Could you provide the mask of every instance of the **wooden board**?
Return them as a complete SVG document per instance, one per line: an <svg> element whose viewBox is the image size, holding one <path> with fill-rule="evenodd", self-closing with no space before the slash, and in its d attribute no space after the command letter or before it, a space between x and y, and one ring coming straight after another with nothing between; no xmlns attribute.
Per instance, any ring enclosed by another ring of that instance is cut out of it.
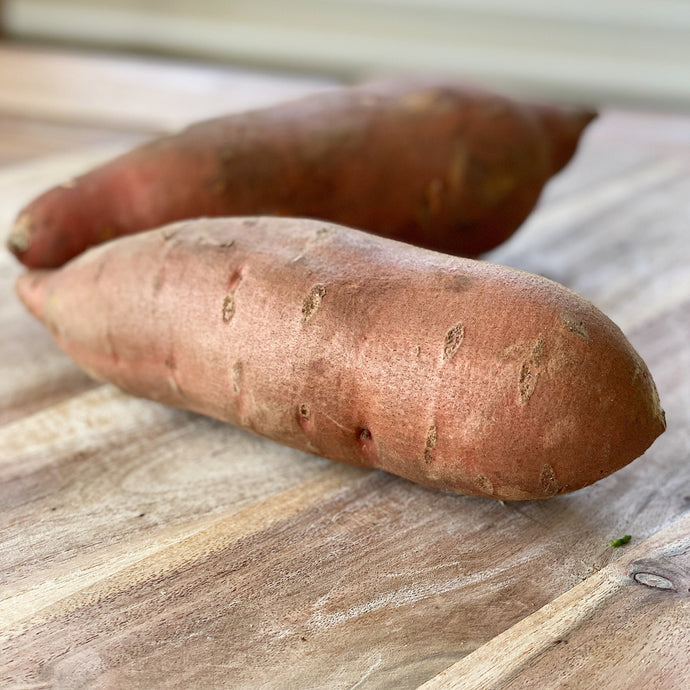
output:
<svg viewBox="0 0 690 690"><path fill-rule="evenodd" d="M635 687L682 687L690 659L688 598L690 538L690 245L687 241L690 188L690 120L608 111L591 129L575 162L550 186L537 213L517 235L489 258L553 277L588 296L622 326L651 368L667 413L668 430L641 460L586 490L542 502L506 503L443 494L381 473L354 469L281 447L219 423L126 396L110 386L95 385L64 356L15 299L10 286L21 270L7 253L0 258L0 687L323 688L506 687L620 687L621 676ZM117 109L91 120L97 104L87 101L72 122L38 86L26 128L26 148L0 169L0 235L25 199L123 149L127 137L145 135L126 114L119 130ZM60 123L86 132L64 148L41 138ZM0 117L21 118L21 112L1 109L16 80L4 81L0 70ZM32 74L40 73L46 52L25 50ZM99 62L76 54L72 63L97 76ZM614 550L609 540L631 533L631 544ZM143 71L118 88L142 89ZM207 73L201 66L188 74L187 89ZM276 95L260 78L252 88ZM107 122L105 138L92 134Z"/></svg>

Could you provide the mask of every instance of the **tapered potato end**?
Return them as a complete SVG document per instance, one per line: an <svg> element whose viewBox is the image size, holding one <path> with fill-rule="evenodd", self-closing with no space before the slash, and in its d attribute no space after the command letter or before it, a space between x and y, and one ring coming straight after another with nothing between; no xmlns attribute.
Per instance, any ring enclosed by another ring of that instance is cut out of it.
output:
<svg viewBox="0 0 690 690"><path fill-rule="evenodd" d="M25 306L36 318L45 323L45 306L47 298L47 285L49 278L53 275L53 270L33 270L19 276L16 282L15 287L17 294Z"/></svg>
<svg viewBox="0 0 690 690"><path fill-rule="evenodd" d="M595 110L575 106L571 107L564 106L556 107L549 105L543 105L538 110L538 115L546 135L546 139L549 143L552 170L552 174L559 172L571 159L575 152L582 134L585 129L598 115Z"/></svg>

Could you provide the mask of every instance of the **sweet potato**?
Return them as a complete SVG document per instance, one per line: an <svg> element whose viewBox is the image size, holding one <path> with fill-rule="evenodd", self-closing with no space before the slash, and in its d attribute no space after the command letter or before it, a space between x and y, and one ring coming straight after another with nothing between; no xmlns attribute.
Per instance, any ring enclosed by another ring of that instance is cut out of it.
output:
<svg viewBox="0 0 690 690"><path fill-rule="evenodd" d="M590 303L560 285L531 274L483 262L452 257L342 227L309 220L267 218L193 220L114 241L89 251L60 269L28 272L18 280L18 293L29 309L48 326L59 345L96 379L112 382L131 393L224 420L285 444L343 462L386 470L414 481L457 492L506 499L541 498L575 490L601 478L639 456L666 427L650 372L617 327Z"/></svg>
<svg viewBox="0 0 690 690"><path fill-rule="evenodd" d="M401 81L331 91L270 108L208 121L146 144L85 175L46 192L21 212L9 237L9 248L29 267L55 267L102 240L160 226L176 220L206 216L257 215L300 216L329 220L458 255L475 256L504 241L527 218L547 180L571 158L582 130L594 115L590 111L518 102L451 83Z"/></svg>

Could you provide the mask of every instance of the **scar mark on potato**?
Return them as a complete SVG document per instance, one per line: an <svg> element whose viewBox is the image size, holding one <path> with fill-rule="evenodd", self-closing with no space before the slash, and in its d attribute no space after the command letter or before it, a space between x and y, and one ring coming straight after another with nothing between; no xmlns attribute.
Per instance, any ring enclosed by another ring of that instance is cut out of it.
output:
<svg viewBox="0 0 690 690"><path fill-rule="evenodd" d="M432 452L436 446L437 440L437 429L435 425L432 425L428 430L427 434L425 447L424 452L424 460L426 464L431 464L433 460Z"/></svg>
<svg viewBox="0 0 690 690"><path fill-rule="evenodd" d="M159 293L163 286L165 281L165 268L166 267L162 266L154 278L153 285L153 290L154 294Z"/></svg>
<svg viewBox="0 0 690 690"><path fill-rule="evenodd" d="M30 245L31 224L31 216L27 212L20 214L11 230L8 240L9 247L16 253L22 253L26 252Z"/></svg>
<svg viewBox="0 0 690 690"><path fill-rule="evenodd" d="M520 400L523 405L527 404L535 391L539 376L538 366L543 362L545 344L543 339L538 339L533 347L529 359L523 362L519 373L518 386Z"/></svg>
<svg viewBox="0 0 690 690"><path fill-rule="evenodd" d="M532 361L535 366L539 366L542 360L544 353L544 339L538 339L535 344L532 350L531 357Z"/></svg>
<svg viewBox="0 0 690 690"><path fill-rule="evenodd" d="M296 413L296 420L299 427L306 433L308 433L312 431L314 427L310 405L306 403L302 403L297 406Z"/></svg>
<svg viewBox="0 0 690 690"><path fill-rule="evenodd" d="M309 294L304 298L302 306L302 323L305 324L311 319L318 310L324 297L326 294L326 287L323 285L315 285L311 290Z"/></svg>
<svg viewBox="0 0 690 690"><path fill-rule="evenodd" d="M241 381L243 369L243 365L241 361L237 361L233 366L232 373L232 382L233 392L237 395L239 395L241 388Z"/></svg>
<svg viewBox="0 0 690 690"><path fill-rule="evenodd" d="M107 259L105 258L100 261L100 262L97 268L96 273L94 277L94 284L98 284L102 277L105 268L107 263Z"/></svg>
<svg viewBox="0 0 690 690"><path fill-rule="evenodd" d="M234 315L236 307L235 303L235 299L234 295L230 292L224 299L222 307L222 318L223 322L228 323L230 322Z"/></svg>
<svg viewBox="0 0 690 690"><path fill-rule="evenodd" d="M459 322L448 331L445 337L443 349L443 361L450 361L456 353L460 347L464 339L465 331L463 324Z"/></svg>
<svg viewBox="0 0 690 690"><path fill-rule="evenodd" d="M521 368L518 385L521 403L526 405L534 392L536 386L538 374L532 372L529 362L524 362Z"/></svg>
<svg viewBox="0 0 690 690"><path fill-rule="evenodd" d="M364 427L360 427L357 431L357 437L360 442L367 442L372 440L372 435L369 429Z"/></svg>
<svg viewBox="0 0 690 690"><path fill-rule="evenodd" d="M480 474L475 477L474 482L478 489L484 493L484 494L493 495L494 489L493 483L486 475Z"/></svg>
<svg viewBox="0 0 690 690"><path fill-rule="evenodd" d="M553 496L559 492L561 488L559 483L557 480L553 467L549 464L544 464L541 471L540 478L540 488L545 496Z"/></svg>
<svg viewBox="0 0 690 690"><path fill-rule="evenodd" d="M579 337L586 341L590 341L589 333L584 321L567 316L564 316L562 320L568 330Z"/></svg>

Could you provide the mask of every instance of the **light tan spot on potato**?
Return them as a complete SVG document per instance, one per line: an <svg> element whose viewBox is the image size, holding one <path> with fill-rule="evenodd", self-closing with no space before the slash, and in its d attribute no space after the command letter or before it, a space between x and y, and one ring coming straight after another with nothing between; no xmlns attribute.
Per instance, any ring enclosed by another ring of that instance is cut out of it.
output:
<svg viewBox="0 0 690 690"><path fill-rule="evenodd" d="M77 180L74 178L70 178L70 179L63 181L59 186L60 188L67 189L71 189L75 188L77 184Z"/></svg>
<svg viewBox="0 0 690 690"><path fill-rule="evenodd" d="M520 371L518 381L518 386L520 401L523 405L527 404L535 391L539 376L539 372L538 368L543 361L545 348L545 341L539 338L534 345L531 351L529 359L523 362Z"/></svg>
<svg viewBox="0 0 690 690"><path fill-rule="evenodd" d="M444 340L443 353L442 357L444 362L450 360L456 353L460 347L464 339L465 331L463 324L459 322L448 331Z"/></svg>
<svg viewBox="0 0 690 690"><path fill-rule="evenodd" d="M515 176L509 171L495 171L484 180L484 184L480 185L477 191L482 198L488 205L493 206L505 201L508 196L513 192L517 184Z"/></svg>
<svg viewBox="0 0 690 690"><path fill-rule="evenodd" d="M493 495L494 489L493 483L486 475L480 474L475 477L474 482L478 489L485 494L489 495Z"/></svg>
<svg viewBox="0 0 690 690"><path fill-rule="evenodd" d="M540 486L542 493L546 496L552 496L558 493L561 487L556 477L553 467L549 464L544 464L541 471L540 478Z"/></svg>
<svg viewBox="0 0 690 690"><path fill-rule="evenodd" d="M449 188L454 191L460 189L464 184L467 176L469 159L469 153L466 146L463 142L456 142L448 169L447 174L447 180Z"/></svg>
<svg viewBox="0 0 690 690"><path fill-rule="evenodd" d="M437 429L435 425L432 425L429 429L427 433L425 448L424 453L424 459L426 464L431 464L433 460L432 450L436 447L437 439Z"/></svg>
<svg viewBox="0 0 690 690"><path fill-rule="evenodd" d="M17 253L23 253L29 248L30 240L31 216L27 213L20 214L10 232L8 239L8 245L11 250Z"/></svg>
<svg viewBox="0 0 690 690"><path fill-rule="evenodd" d="M575 317L564 316L562 319L567 329L574 334L586 341L590 340L588 330L584 322L580 319L574 318Z"/></svg>
<svg viewBox="0 0 690 690"><path fill-rule="evenodd" d="M424 201L428 214L432 217L437 215L441 212L443 204L444 184L442 180L434 177L428 184L424 193Z"/></svg>
<svg viewBox="0 0 690 690"><path fill-rule="evenodd" d="M545 344L543 339L536 340L536 342L532 350L531 358L534 365L539 366L542 360L544 353L544 346Z"/></svg>
<svg viewBox="0 0 690 690"><path fill-rule="evenodd" d="M538 373L531 371L530 362L524 362L521 367L518 384L520 400L523 405L526 405L534 392L537 383Z"/></svg>
<svg viewBox="0 0 690 690"><path fill-rule="evenodd" d="M431 87L405 95L399 101L400 105L405 109L412 112L418 111L423 112L433 109L453 109L457 106L458 98L450 89Z"/></svg>
<svg viewBox="0 0 690 690"><path fill-rule="evenodd" d="M97 241L100 243L108 241L116 237L117 234L115 228L111 225L107 224L100 227L97 232Z"/></svg>
<svg viewBox="0 0 690 690"><path fill-rule="evenodd" d="M241 381L243 369L242 361L238 361L233 365L232 374L232 381L233 391L237 396L241 390Z"/></svg>
<svg viewBox="0 0 690 690"><path fill-rule="evenodd" d="M161 235L164 241L167 241L173 238L177 234L179 227L178 225L174 225L161 229Z"/></svg>
<svg viewBox="0 0 690 690"><path fill-rule="evenodd" d="M427 111L433 104L436 97L435 91L431 90L425 90L407 94L400 99L400 104L404 109L412 112L419 111Z"/></svg>
<svg viewBox="0 0 690 690"><path fill-rule="evenodd" d="M224 298L222 309L222 320L226 323L230 322L234 315L236 307L235 302L235 296L231 293Z"/></svg>
<svg viewBox="0 0 690 690"><path fill-rule="evenodd" d="M315 285L311 290L309 294L304 298L302 306L302 323L305 324L313 317L318 310L327 291L325 285Z"/></svg>

